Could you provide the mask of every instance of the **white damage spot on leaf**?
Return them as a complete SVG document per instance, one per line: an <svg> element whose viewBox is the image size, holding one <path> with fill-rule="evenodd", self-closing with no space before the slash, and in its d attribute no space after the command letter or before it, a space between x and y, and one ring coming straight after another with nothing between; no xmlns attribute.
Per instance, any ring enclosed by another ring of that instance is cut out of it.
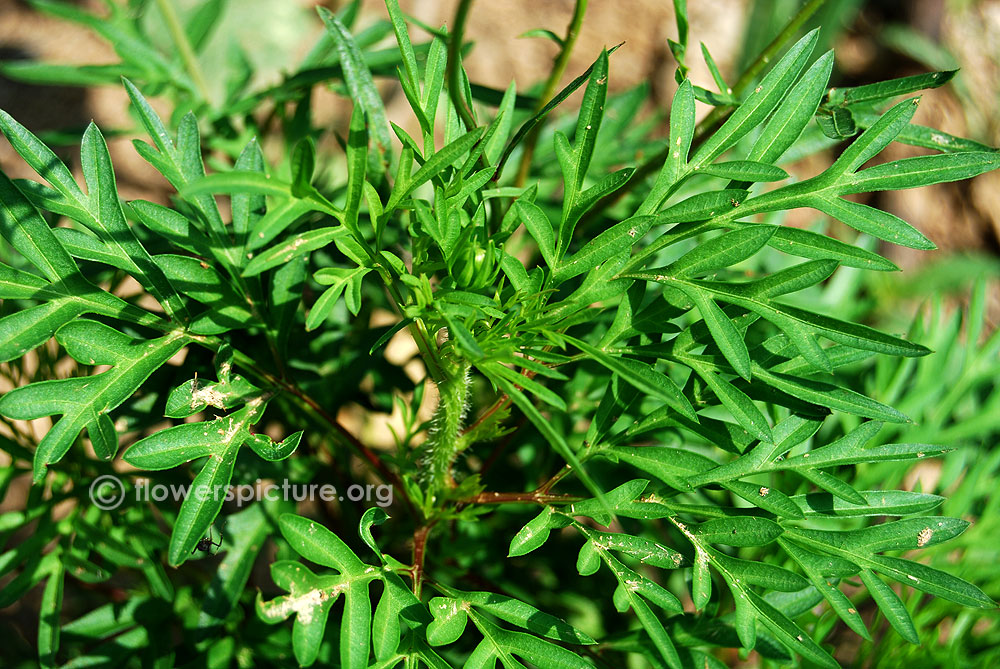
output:
<svg viewBox="0 0 1000 669"><path fill-rule="evenodd" d="M219 391L212 385L200 389L194 388L192 392L190 406L192 410L196 410L200 405L205 404L221 409L225 407L225 402L227 395Z"/></svg>
<svg viewBox="0 0 1000 669"><path fill-rule="evenodd" d="M325 601L331 598L335 599L344 588L339 586L329 591L321 589L314 589L299 595L291 595L276 599L269 603L267 615L282 619L286 618L293 613L297 615L297 620L304 624L309 624Z"/></svg>
<svg viewBox="0 0 1000 669"><path fill-rule="evenodd" d="M770 493L770 489L768 487L762 486L759 490L759 494L761 497L765 497Z"/></svg>
<svg viewBox="0 0 1000 669"><path fill-rule="evenodd" d="M917 542L917 547L924 547L929 543L933 536L934 531L930 527L926 527L918 533Z"/></svg>

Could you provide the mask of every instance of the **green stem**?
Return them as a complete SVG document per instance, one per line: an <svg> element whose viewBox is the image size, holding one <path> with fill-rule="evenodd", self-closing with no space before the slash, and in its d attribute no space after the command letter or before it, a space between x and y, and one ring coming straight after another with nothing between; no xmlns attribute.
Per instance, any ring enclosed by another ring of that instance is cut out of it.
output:
<svg viewBox="0 0 1000 669"><path fill-rule="evenodd" d="M164 18L173 42L177 48L186 69L203 99L206 104L210 104L210 97L209 90L193 49L181 24L171 0L156 0L156 4Z"/></svg>
<svg viewBox="0 0 1000 669"><path fill-rule="evenodd" d="M534 110L536 114L541 111L556 93L556 89L567 68L572 50L579 35L587 8L588 0L576 0L575 8L559 53ZM527 179L533 155L544 119L532 129L525 139L524 150L520 161L515 183L518 187L522 186Z"/></svg>
<svg viewBox="0 0 1000 669"><path fill-rule="evenodd" d="M444 380L438 383L439 403L432 420L430 434L425 445L424 474L427 484L426 488L432 499L438 494L454 486L451 470L454 462L466 445L462 432L463 423L467 409L470 385L470 365L466 362L460 361Z"/></svg>
<svg viewBox="0 0 1000 669"><path fill-rule="evenodd" d="M827 0L810 0L800 10L741 76L733 88L733 96L738 99L742 94L757 78L763 70L788 43L794 39L801 28L820 8Z"/></svg>
<svg viewBox="0 0 1000 669"><path fill-rule="evenodd" d="M449 35L447 68L449 93L454 106L469 132L477 126L470 110L464 100L461 82L461 48L464 35L465 26L473 0L461 0L457 8L453 24L453 28Z"/></svg>

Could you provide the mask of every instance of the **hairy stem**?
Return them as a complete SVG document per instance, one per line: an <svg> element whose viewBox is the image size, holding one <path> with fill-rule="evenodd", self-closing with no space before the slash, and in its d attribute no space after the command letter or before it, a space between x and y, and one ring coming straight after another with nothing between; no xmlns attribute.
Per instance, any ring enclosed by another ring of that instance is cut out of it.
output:
<svg viewBox="0 0 1000 669"><path fill-rule="evenodd" d="M428 491L432 497L448 488L455 487L451 471L454 461L464 448L466 441L462 435L462 428L467 409L470 383L470 366L464 361L457 364L454 369L445 379L438 383L439 403L432 420L430 433L424 447L425 451L423 460L425 477Z"/></svg>

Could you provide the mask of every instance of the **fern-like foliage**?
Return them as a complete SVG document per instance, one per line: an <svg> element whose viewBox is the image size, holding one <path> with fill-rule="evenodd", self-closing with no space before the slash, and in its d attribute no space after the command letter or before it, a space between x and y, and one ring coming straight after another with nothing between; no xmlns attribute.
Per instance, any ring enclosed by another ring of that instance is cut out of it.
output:
<svg viewBox="0 0 1000 669"><path fill-rule="evenodd" d="M0 130L42 181L0 179L0 233L12 250L0 266L0 359L25 368L51 354L50 338L76 363L71 378L29 378L0 398L0 414L13 421L57 417L37 444L11 438L4 486L29 462L32 481L52 492L15 518L4 516L4 531L38 520L34 536L0 556L0 575L20 569L3 594L8 604L45 579L38 646L44 665L58 664L63 587L106 580L120 569L142 573L142 593L125 606L101 606L61 628L67 638L106 642L96 650L75 651L70 665L100 658L162 661L171 651L156 628L183 621L185 653L202 652L220 637L219 661L242 657L344 667L571 667L616 664L635 654L652 667L722 666L714 648L756 649L767 659L837 666L810 611L824 603L848 629L871 639L859 601L866 596L905 640L920 643L917 627L893 582L964 606L994 607L984 591L912 553L951 540L967 528L965 519L927 514L945 501L936 495L854 484L853 466L905 466L952 450L947 438L888 444L877 436L909 424L900 380L891 392L863 392L855 370L877 355L880 367L930 354L920 330L904 338L832 313L815 297L846 268L885 273L897 268L867 245L781 224L782 211L813 208L873 239L927 251L935 244L905 221L846 196L963 180L1000 167L996 150L912 125L919 98L892 100L947 81L952 73L937 73L848 89L829 89L833 52L814 56L819 31L805 33L746 91L731 92L705 49L719 93L696 86L685 76L686 22L672 48L682 64L669 118L669 139L651 162L630 166L652 139L632 127L643 92L609 95L610 49L549 102L471 85L461 66L462 45L442 30L415 46L396 0L387 0L382 32L395 34L399 51L372 52L373 34L351 34L349 16L318 10L327 33L297 75L266 95L231 89L231 109L309 90L322 70L354 103L340 171L326 171L305 93L299 97L294 146L276 162L249 133L230 157L205 168L203 131L236 121L204 100L197 81L126 32L121 14L92 27L119 44L122 66L89 71L98 82L123 73L149 86L164 78L211 126L189 111L164 121L130 80L123 82L150 143L136 140L135 149L175 189L172 205L120 200L108 147L94 124L81 141L82 184L52 150L11 116L0 113ZM392 518L376 507L338 526L360 526L359 539L297 514L293 502L266 500L229 514L219 489L266 480L324 481L352 452L396 492ZM394 454L377 451L339 422L335 412L358 394L369 371L381 394L411 397ZM118 510L82 506L88 491L119 454L126 464L193 487L182 503L157 507L139 496ZM216 524L225 522L224 558L207 585L173 584ZM398 64L398 82L413 111L417 137L389 121L374 81L388 63ZM406 329L422 361L417 383L382 358L384 344ZM279 592L246 600L251 568L269 537L279 546L269 573ZM828 169L795 181L781 166L835 141L846 142ZM551 595L559 590L600 598L598 622L569 618L574 605ZM865 166L894 140L934 149L935 154ZM515 179L509 165L540 135L530 184ZM582 87L580 113L541 126L555 106ZM439 390L432 420L417 419L425 382ZM90 25L87 13L46 2L47 10ZM714 123L696 124L696 100L716 106ZM200 13L187 30L196 47L211 17ZM253 632L236 630L237 610L255 617ZM514 510L527 502L541 510L528 523ZM53 510L64 498L78 501L67 518ZM393 324L369 329L376 306ZM391 556L412 540L412 563Z"/></svg>

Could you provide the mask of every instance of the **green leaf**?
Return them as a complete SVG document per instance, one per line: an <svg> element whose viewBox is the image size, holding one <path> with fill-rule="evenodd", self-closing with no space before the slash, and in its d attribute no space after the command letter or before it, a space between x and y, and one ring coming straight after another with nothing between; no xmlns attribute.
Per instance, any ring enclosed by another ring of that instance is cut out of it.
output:
<svg viewBox="0 0 1000 669"><path fill-rule="evenodd" d="M662 658L673 669L680 669L681 663L677 651L670 637L655 614L640 596L642 585L648 581L610 556L606 556L605 561L615 574L618 584L618 588L615 592L616 604L620 603L617 597L621 597L620 612L630 607L634 612ZM672 613L677 611L671 607Z"/></svg>
<svg viewBox="0 0 1000 669"><path fill-rule="evenodd" d="M684 291L695 303L714 341L726 359L738 374L746 380L750 380L751 370L751 363L750 356L742 335L732 321L712 299L699 291Z"/></svg>
<svg viewBox="0 0 1000 669"><path fill-rule="evenodd" d="M907 515L931 510L944 503L944 498L936 495L906 491L863 491L859 493L865 500L865 504L856 504L826 493L811 493L793 496L792 500L799 506L806 515L860 516Z"/></svg>
<svg viewBox="0 0 1000 669"><path fill-rule="evenodd" d="M112 369L93 376L43 381L14 389L0 398L0 413L11 418L25 420L58 414L62 416L39 443L34 455L34 481L38 483L44 480L48 465L59 462L85 427L92 439L101 429L99 421L106 420L107 413L129 399L151 374L188 343L182 334L175 333L153 340L136 340L100 323L86 319L74 321L60 328L57 338L71 356L85 364L113 365ZM116 443L112 451L102 453L109 460L117 449Z"/></svg>
<svg viewBox="0 0 1000 669"><path fill-rule="evenodd" d="M976 586L949 574L914 561L873 554L873 550L879 550L880 543L864 544L863 539L852 543L845 543L838 540L835 533L797 529L786 531L786 536L805 545L846 559L862 567L866 567L924 592L967 606L986 608L996 607L995 603ZM943 520L916 518L917 523L924 521L921 531L908 538L915 547L921 541L925 531L933 532L938 522L945 524ZM893 526L904 521L896 521ZM907 529L913 528L908 524Z"/></svg>
<svg viewBox="0 0 1000 669"><path fill-rule="evenodd" d="M180 189L181 194L186 197L217 193L238 193L292 197L292 187L290 183L275 178L268 174L252 170L244 170L234 169L226 172L219 172L203 176Z"/></svg>
<svg viewBox="0 0 1000 669"><path fill-rule="evenodd" d="M480 127L466 133L456 139L429 157L423 165L405 183L405 187L395 187L380 219L388 217L406 197L410 195L415 189L438 175L450 166L459 158L469 152L479 140L486 128Z"/></svg>
<svg viewBox="0 0 1000 669"><path fill-rule="evenodd" d="M324 247L333 241L347 235L347 227L339 226L307 231L290 237L285 241L254 256L243 270L243 276L255 276L269 269L288 262L301 255Z"/></svg>
<svg viewBox="0 0 1000 669"><path fill-rule="evenodd" d="M60 645L60 633L61 627L59 619L63 604L64 582L64 569L60 566L54 569L47 580L42 596L39 608L38 641L39 665L46 668L53 668L57 666L56 655Z"/></svg>
<svg viewBox="0 0 1000 669"><path fill-rule="evenodd" d="M537 635L571 644L592 644L596 643L592 638L562 620L544 612L527 603L511 597L490 592L467 592L448 588L448 594L460 601L488 613L504 621L526 629Z"/></svg>
<svg viewBox="0 0 1000 669"><path fill-rule="evenodd" d="M793 83L808 61L818 39L819 29L815 29L796 42L768 73L754 90L715 133L702 144L691 159L688 170L695 170L707 165L756 127L767 117L789 91Z"/></svg>
<svg viewBox="0 0 1000 669"><path fill-rule="evenodd" d="M566 412L567 408L565 401L554 392L529 376L517 372L498 362L484 361L475 365L489 378L502 377L556 408Z"/></svg>
<svg viewBox="0 0 1000 669"><path fill-rule="evenodd" d="M907 416L887 405L850 390L819 381L800 378L796 376L772 372L757 365L753 365L753 372L762 381L792 396L817 405L872 419L897 423L906 423L911 421Z"/></svg>
<svg viewBox="0 0 1000 669"><path fill-rule="evenodd" d="M798 473L806 479L818 487L852 504L865 505L867 500L851 486L836 477L821 470L799 469Z"/></svg>
<svg viewBox="0 0 1000 669"><path fill-rule="evenodd" d="M653 541L639 537L616 533L591 532L587 535L592 544L603 550L613 550L637 559L642 563L663 569L674 569L679 567L683 561L683 557L679 552ZM674 605L671 605L668 609L673 609Z"/></svg>
<svg viewBox="0 0 1000 669"><path fill-rule="evenodd" d="M608 53L604 49L591 70L578 117L572 152L569 165L564 167L565 184L563 198L563 212L557 239L557 258L561 258L569 245L577 219L573 216L594 151L597 135L603 118L608 82Z"/></svg>
<svg viewBox="0 0 1000 669"><path fill-rule="evenodd" d="M434 597L428 604L433 620L427 627L427 641L434 646L438 646L451 644L458 640L464 631L468 620L467 610L458 599L442 597Z"/></svg>
<svg viewBox="0 0 1000 669"><path fill-rule="evenodd" d="M516 83L512 80L505 92L498 107L494 123L498 124L493 136L485 143L483 154L488 164L492 166L498 165L503 149L510 135L514 119L514 110L517 98L516 89ZM494 168L492 176L497 176Z"/></svg>
<svg viewBox="0 0 1000 669"><path fill-rule="evenodd" d="M717 518L693 526L690 530L704 542L734 546L764 546L774 541L785 531L776 523L766 518L751 516Z"/></svg>
<svg viewBox="0 0 1000 669"><path fill-rule="evenodd" d="M934 516L922 516L897 520L850 531L843 531L796 529L795 537L808 539L811 544L823 543L845 550L866 553L874 553L889 550L915 550L947 541L961 534L970 524L966 521L954 518Z"/></svg>
<svg viewBox="0 0 1000 669"><path fill-rule="evenodd" d="M727 189L725 190L705 192L694 195L669 207L660 214L657 220L657 224L682 223L710 219L716 216L736 210L747 194L746 189Z"/></svg>
<svg viewBox="0 0 1000 669"><path fill-rule="evenodd" d="M415 90L419 90L420 77L415 53L407 29L405 19L397 0L386 0L385 4L391 21L398 46L409 83Z"/></svg>
<svg viewBox="0 0 1000 669"><path fill-rule="evenodd" d="M914 98L899 103L886 112L879 120L866 130L845 149L824 175L837 176L852 173L877 154L893 140L909 122L916 110L918 99Z"/></svg>
<svg viewBox="0 0 1000 669"><path fill-rule="evenodd" d="M564 438L527 398L510 382L502 378L495 378L494 381L497 385L526 416L561 457L577 472L585 486L603 503L604 497L600 488L586 470Z"/></svg>
<svg viewBox="0 0 1000 669"><path fill-rule="evenodd" d="M520 38L542 38L547 39L553 42L559 47L563 47L563 40L551 30L543 29L533 29L524 32L517 36Z"/></svg>
<svg viewBox="0 0 1000 669"><path fill-rule="evenodd" d="M200 5L187 22L184 29L192 48L196 52L200 52L223 14L228 0L209 0Z"/></svg>
<svg viewBox="0 0 1000 669"><path fill-rule="evenodd" d="M749 590L743 590L755 610L761 623L776 636L786 648L821 666L836 669L840 666L831 656L780 611L754 592Z"/></svg>
<svg viewBox="0 0 1000 669"><path fill-rule="evenodd" d="M969 179L985 172L1000 168L1000 155L995 152L968 151L960 153L912 157L881 164L855 173L841 192L846 193L854 193L913 188L927 185Z"/></svg>
<svg viewBox="0 0 1000 669"><path fill-rule="evenodd" d="M756 438L765 441L772 441L770 427L766 418L747 395L727 381L722 379L713 369L711 365L690 357L686 357L682 360L695 371L716 395L719 400L732 415L740 425Z"/></svg>
<svg viewBox="0 0 1000 669"><path fill-rule="evenodd" d="M777 162L785 152L799 137L818 108L831 73L834 62L833 50L827 52L813 63L780 104L765 126L746 159L766 163Z"/></svg>
<svg viewBox="0 0 1000 669"><path fill-rule="evenodd" d="M892 589L869 569L862 569L859 576L880 610L895 630L908 642L916 645L920 643L918 634L913 621L905 605Z"/></svg>
<svg viewBox="0 0 1000 669"><path fill-rule="evenodd" d="M709 164L699 169L700 173L727 179L731 179L746 182L766 182L783 180L790 176L782 169L768 163L749 160Z"/></svg>
<svg viewBox="0 0 1000 669"><path fill-rule="evenodd" d="M513 658L515 654L523 658L535 666L551 667L553 669L572 669L579 666L580 659L578 654L532 635L508 630L499 627L477 613L473 610L468 613L469 617L485 638L467 659L466 667L487 667L495 664L498 658L507 666L516 667L523 666Z"/></svg>
<svg viewBox="0 0 1000 669"><path fill-rule="evenodd" d="M695 129L695 103L691 81L686 78L677 89L670 108L670 122L669 151L665 161L650 192L637 211L638 216L657 212L674 184L678 181L686 164Z"/></svg>
<svg viewBox="0 0 1000 669"><path fill-rule="evenodd" d="M543 211L536 204L517 199L515 205L526 228L535 240L541 254L547 265L553 269L557 267L556 244L556 236L553 226Z"/></svg>
<svg viewBox="0 0 1000 669"><path fill-rule="evenodd" d="M599 182L580 193L574 204L574 208L569 215L569 219L575 223L595 204L605 197L615 192L627 184L635 173L635 168L628 167L618 170L607 175Z"/></svg>
<svg viewBox="0 0 1000 669"><path fill-rule="evenodd" d="M781 542L782 548L800 565L812 584L823 596L840 618L854 631L870 642L871 637L859 613L850 600L828 577L835 575L852 575L858 571L857 566L849 563L837 566L845 567L844 573L830 566L836 561L805 550L789 542Z"/></svg>
<svg viewBox="0 0 1000 669"><path fill-rule="evenodd" d="M767 244L790 255L820 260L834 260L844 266L881 271L898 271L899 269L894 263L874 253L808 230L780 226Z"/></svg>
<svg viewBox="0 0 1000 669"><path fill-rule="evenodd" d="M381 525L389 518L388 514L380 507L371 507L365 511L359 523L359 535L378 557L384 561L384 557L381 552L371 533L371 529L373 525Z"/></svg>
<svg viewBox="0 0 1000 669"><path fill-rule="evenodd" d="M275 271L271 282L269 310L272 320L275 344L280 354L285 354L287 350L287 343L294 325L305 284L307 259L301 255L297 260L284 264Z"/></svg>
<svg viewBox="0 0 1000 669"><path fill-rule="evenodd" d="M192 299L210 306L212 309L209 315L213 321L228 321L233 327L244 326L255 319L246 305L246 300L241 298L227 281L214 269L196 258L170 254L156 256L155 263L172 285L182 294ZM198 329L193 324L192 329Z"/></svg>
<svg viewBox="0 0 1000 669"><path fill-rule="evenodd" d="M329 317L336 305L341 295L349 288L353 289L348 294L348 304L350 311L356 315L359 296L353 294L360 281L370 270L364 267L352 268L325 268L316 272L315 279L321 284L330 286L320 297L312 307L306 320L306 330L311 331L317 328Z"/></svg>
<svg viewBox="0 0 1000 669"><path fill-rule="evenodd" d="M344 223L356 240L361 242L364 238L358 227L358 221L361 201L365 183L368 145L368 135L367 128L363 114L357 108L352 110L346 151L347 155L348 181ZM388 0L387 5L392 13L394 0ZM398 12L398 6L394 9ZM403 29L405 35L405 25Z"/></svg>
<svg viewBox="0 0 1000 669"><path fill-rule="evenodd" d="M641 239L655 222L655 216L636 216L620 222L607 229L586 244L570 258L562 260L552 273L552 280L557 284L591 270L605 261L617 256L628 253L633 245ZM540 221L536 221L533 225L541 225ZM528 208L535 205L523 205ZM539 232L544 236L544 229Z"/></svg>
<svg viewBox="0 0 1000 669"><path fill-rule="evenodd" d="M766 245L777 229L775 226L750 226L726 233L701 244L681 257L663 270L675 277L686 277L695 276L730 266L751 257Z"/></svg>
<svg viewBox="0 0 1000 669"><path fill-rule="evenodd" d="M47 181L58 191L73 200L83 200L84 196L71 172L57 155L28 130L4 111L0 109L0 128L15 150L41 177ZM5 174L2 181L8 181ZM6 196L2 199L7 200Z"/></svg>
<svg viewBox="0 0 1000 669"><path fill-rule="evenodd" d="M974 151L996 151L993 147L968 139L958 137L941 131L937 129L911 123L903 128L901 132L896 136L895 141L905 144L947 152ZM879 114L858 108L851 111L857 124L864 129L870 127L880 119Z"/></svg>
<svg viewBox="0 0 1000 669"><path fill-rule="evenodd" d="M709 69L715 83L720 93L726 93L729 89L715 61L704 42L700 44L703 57Z"/></svg>
<svg viewBox="0 0 1000 669"><path fill-rule="evenodd" d="M827 98L827 105L852 105L862 103L877 102L926 89L936 88L945 84L955 76L958 70L951 70L910 76L854 87L830 89Z"/></svg>
<svg viewBox="0 0 1000 669"><path fill-rule="evenodd" d="M164 307L168 315L185 313L178 294L127 225L119 199L115 179L107 146L97 126L91 123L84 134L81 147L81 159L84 177L88 188L88 200L79 201L91 215L82 222L94 231L140 283L147 287Z"/></svg>
<svg viewBox="0 0 1000 669"><path fill-rule="evenodd" d="M293 196L301 198L311 193L313 175L315 170L316 154L315 143L311 137L307 137L297 143L293 149L291 157L291 171L292 175L291 192Z"/></svg>
<svg viewBox="0 0 1000 669"><path fill-rule="evenodd" d="M830 110L828 115L821 110L816 118L818 126L825 135L831 139L840 140L846 139L852 137L858 133L858 129L851 110L845 108L837 107Z"/></svg>
<svg viewBox="0 0 1000 669"><path fill-rule="evenodd" d="M279 527L282 534L296 552L314 563L335 569L349 575L365 572L366 566L342 540L325 527L314 521L297 515L285 513L279 517Z"/></svg>
<svg viewBox="0 0 1000 669"><path fill-rule="evenodd" d="M509 548L508 557L519 557L535 550L543 545L547 539L553 522L553 507L546 507L541 513L528 523L512 538Z"/></svg>
<svg viewBox="0 0 1000 669"><path fill-rule="evenodd" d="M839 441L835 443L785 460L774 467L776 469L795 469L805 467L825 467L872 462L912 460L918 460L950 451L948 447L924 444L888 444L860 449L843 447Z"/></svg>
<svg viewBox="0 0 1000 669"><path fill-rule="evenodd" d="M256 607L258 615L265 623L278 623L294 613L296 618L292 633L292 646L297 662L302 666L312 665L318 657L330 609L341 593L345 593L344 613L340 630L340 660L344 666L367 666L370 650L372 619L369 590L370 581L380 576L375 568L337 575L317 575L299 562L281 561L272 564L271 571L275 583L290 593L265 602L258 592ZM286 514L279 520L284 534L286 528L283 520L292 516ZM293 545L300 539L292 529Z"/></svg>
<svg viewBox="0 0 1000 669"><path fill-rule="evenodd" d="M349 31L334 14L324 7L317 7L317 11L336 47L339 57L339 63L351 97L364 111L378 150L388 163L386 156L391 150L391 138L389 132L389 126L382 100L372 78L371 72L365 62L362 54Z"/></svg>
<svg viewBox="0 0 1000 669"><path fill-rule="evenodd" d="M79 273L75 263L59 242L48 225L35 209L14 185L5 174L0 174L0 232L6 240L47 278L53 283Z"/></svg>
<svg viewBox="0 0 1000 669"><path fill-rule="evenodd" d="M811 204L817 209L861 232L869 234L879 239L915 249L930 250L937 248L933 242L905 221L890 213L868 206L835 197L821 198L810 199Z"/></svg>
<svg viewBox="0 0 1000 669"><path fill-rule="evenodd" d="M618 46L603 52L592 65L582 74L572 81L558 93L540 110L521 125L515 135L507 144L497 166L496 180L498 180L507 161L513 151L536 126L554 109L586 82L590 80L594 70L614 52ZM599 92L595 88L595 95Z"/></svg>
<svg viewBox="0 0 1000 669"><path fill-rule="evenodd" d="M129 203L127 209L131 216L149 230L164 238L179 248L186 250L198 255L210 255L211 242L189 218L178 212L158 204L141 200L136 200ZM242 206L239 196L233 196L234 212L238 212Z"/></svg>
<svg viewBox="0 0 1000 669"><path fill-rule="evenodd" d="M197 121L191 113L182 118L178 132L178 141L175 145L161 119L133 84L126 79L122 79L129 97L146 131L153 140L155 148L137 140L134 145L138 153L166 177L171 184L187 198L207 223L206 231L212 241L210 249L213 258L224 267L234 269L242 264L239 252L232 244L215 200L209 192L203 192L185 195L187 185L205 179Z"/></svg>
<svg viewBox="0 0 1000 669"><path fill-rule="evenodd" d="M254 434L247 442L255 453L263 459L269 461L280 461L290 456L296 450L304 431L297 431L279 443L275 443L269 436L260 434Z"/></svg>
<svg viewBox="0 0 1000 669"><path fill-rule="evenodd" d="M250 399L242 409L210 422L181 424L158 432L135 443L125 454L124 459L135 466L153 469L170 468L193 458L208 456L207 460L192 482L189 493L184 499L174 524L169 547L168 560L171 565L178 566L188 559L219 513L225 500L240 447L251 438L250 428L261 419L266 403L262 397Z"/></svg>
<svg viewBox="0 0 1000 669"><path fill-rule="evenodd" d="M810 312L787 305L760 299L753 295L752 283L748 285L749 290L737 284L676 279L666 275L654 273L631 273L623 276L640 279L668 283L681 283L705 290L715 298L747 309L770 321L785 332L805 356L810 352L802 348L801 332L808 332L825 337L835 342L863 350L910 357L926 355L929 351L924 347L861 325Z"/></svg>
<svg viewBox="0 0 1000 669"><path fill-rule="evenodd" d="M597 362L639 390L660 399L689 419L697 421L697 417L690 403L673 380L667 375L657 372L648 365L631 359L612 356L604 351L578 339L567 337L567 340Z"/></svg>

